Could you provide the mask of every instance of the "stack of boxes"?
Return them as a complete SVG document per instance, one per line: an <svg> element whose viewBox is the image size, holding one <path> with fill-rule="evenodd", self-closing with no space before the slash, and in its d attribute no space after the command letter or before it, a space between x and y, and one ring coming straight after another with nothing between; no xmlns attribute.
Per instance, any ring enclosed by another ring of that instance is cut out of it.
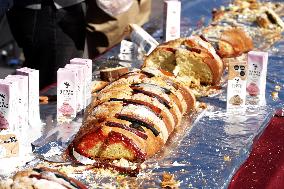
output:
<svg viewBox="0 0 284 189"><path fill-rule="evenodd" d="M268 61L268 53L259 51L250 51L247 55L247 60L243 61L231 62L228 67L228 75L227 98L227 110L231 112L244 112L248 106L262 106L266 105L266 99L265 95L266 89L266 81Z"/></svg>
<svg viewBox="0 0 284 189"><path fill-rule="evenodd" d="M61 123L63 122L67 122L71 121L75 118L77 114L86 108L91 101L91 95L92 73L92 60L79 58L75 58L70 60L70 64L66 64L65 68L60 68L57 72L57 121Z"/></svg>
<svg viewBox="0 0 284 189"><path fill-rule="evenodd" d="M19 155L19 141L24 140L31 137L27 137L27 129L30 129L30 127L39 127L41 124L39 110L39 74L38 70L31 69L26 67L24 68L17 69L16 75L9 75L4 79L0 79L0 147L0 158L10 157ZM30 145L24 142L20 144L26 144L29 149L28 152L26 148L22 150L23 154L29 152L31 149Z"/></svg>
<svg viewBox="0 0 284 189"><path fill-rule="evenodd" d="M39 71L25 67L16 70L16 75L9 75L4 79L0 79L0 159L10 157L17 156L20 154L26 154L32 151L30 143L37 138L33 138L29 131L32 130L31 132L40 131L41 125L39 105ZM87 105L91 102L92 67L92 60L88 59L74 58L65 67L58 70L57 95L57 117L58 121L71 120L80 112L85 109Z"/></svg>
<svg viewBox="0 0 284 189"><path fill-rule="evenodd" d="M164 41L168 41L176 39L180 37L180 29L181 11L181 2L177 0L166 0L164 1L163 20L163 33Z"/></svg>

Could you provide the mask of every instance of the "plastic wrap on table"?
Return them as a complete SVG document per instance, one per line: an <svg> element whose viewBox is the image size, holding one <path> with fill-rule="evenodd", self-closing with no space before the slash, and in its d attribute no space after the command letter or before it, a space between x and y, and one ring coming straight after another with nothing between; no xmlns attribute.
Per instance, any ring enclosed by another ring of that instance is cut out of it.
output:
<svg viewBox="0 0 284 189"><path fill-rule="evenodd" d="M175 133L170 139L165 148L155 156L144 162L139 175L135 178L113 173L109 174L108 170L102 171L96 169L90 165L80 165L74 164L63 157L66 148L77 132L82 122L83 114L80 114L77 119L70 123L63 125L59 125L55 122L56 108L56 103L54 102L41 106L42 117L47 123L42 137L34 142L33 146L36 157L33 161L29 162L26 167L41 165L55 167L82 181L91 188L106 188L112 186L119 188L127 185L131 188L160 188L163 176L165 172L175 175L175 179L178 183L180 188L226 188L235 172L245 160L249 154L254 141L261 135L274 113L275 109L283 107L284 94L283 90L284 86L284 69L282 69L284 62L284 41L280 40L269 49L269 61L267 77L266 94L267 105L263 107L248 107L246 112L242 114L229 114L226 110L226 84L222 85L222 90L217 95L201 98L201 101L207 103L207 108L189 117L184 117L180 130ZM193 30L201 29L203 25L207 25L210 21L211 17L211 10L228 2L226 1L219 1L198 0L194 1L183 1L182 11L181 32L181 36L189 36ZM130 61L119 58L119 46L116 46L104 55L94 61L94 79L97 79L99 69L107 67L117 66L122 64L128 65L132 68L139 68L142 62L142 58L138 56L137 58ZM161 41L162 31L162 22L160 18L150 22L145 25L146 30L159 41ZM256 46L260 47L264 42L261 40L256 40ZM52 94L57 90L53 88L46 94Z"/></svg>

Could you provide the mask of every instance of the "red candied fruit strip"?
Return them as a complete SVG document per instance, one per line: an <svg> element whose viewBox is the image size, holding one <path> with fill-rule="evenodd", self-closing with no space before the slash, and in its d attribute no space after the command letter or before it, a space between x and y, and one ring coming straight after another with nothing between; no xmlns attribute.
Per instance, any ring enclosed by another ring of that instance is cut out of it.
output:
<svg viewBox="0 0 284 189"><path fill-rule="evenodd" d="M176 51L176 49L169 47L164 47L163 49L167 51L169 51L173 53L177 52Z"/></svg>
<svg viewBox="0 0 284 189"><path fill-rule="evenodd" d="M160 72L166 76L174 77L174 74L166 70L162 69L158 69Z"/></svg>
<svg viewBox="0 0 284 189"><path fill-rule="evenodd" d="M90 156L86 151L92 148L96 145L96 143L101 141L104 142L107 137L107 136L104 135L101 129L99 129L94 132L84 135L79 142L79 145L74 145L75 151L82 155L86 157L90 157Z"/></svg>

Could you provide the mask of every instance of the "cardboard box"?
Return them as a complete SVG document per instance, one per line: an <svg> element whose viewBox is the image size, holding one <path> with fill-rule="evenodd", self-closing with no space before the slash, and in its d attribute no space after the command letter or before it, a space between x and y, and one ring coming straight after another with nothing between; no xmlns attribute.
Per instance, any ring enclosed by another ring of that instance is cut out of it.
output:
<svg viewBox="0 0 284 189"><path fill-rule="evenodd" d="M29 120L29 124L32 126L37 125L41 123L40 117L39 102L39 71L37 70L25 67L21 68L16 70L17 75L21 75L28 76L28 98Z"/></svg>
<svg viewBox="0 0 284 189"><path fill-rule="evenodd" d="M88 68L84 65L74 64L66 64L65 68L70 69L77 72L78 76L77 89L77 112L79 112L85 108L86 106L86 96L85 92L86 88L86 81L85 76L86 68Z"/></svg>
<svg viewBox="0 0 284 189"><path fill-rule="evenodd" d="M167 1L164 1L163 21L163 32L164 40L166 41L173 40L179 38L180 38L180 28L181 10L181 2L179 1L171 1L165 0Z"/></svg>
<svg viewBox="0 0 284 189"><path fill-rule="evenodd" d="M85 74L86 84L87 86L86 91L85 95L86 93L86 105L89 105L91 101L92 97L91 91L92 85L92 60L90 59L76 58L74 58L70 60L70 64L77 64L86 65L87 67L86 73Z"/></svg>
<svg viewBox="0 0 284 189"><path fill-rule="evenodd" d="M246 93L247 72L247 64L245 61L239 62L233 62L228 65L228 76L227 97L227 110L230 111L242 111L245 109Z"/></svg>
<svg viewBox="0 0 284 189"><path fill-rule="evenodd" d="M75 71L70 69L64 68L59 68L57 72L57 121L59 122L63 122L73 120L76 116L77 110L76 112L77 106L77 91L78 73Z"/></svg>
<svg viewBox="0 0 284 189"><path fill-rule="evenodd" d="M29 126L28 125L29 120L29 116L28 111L29 113L28 104L28 76L18 75L8 75L5 79L5 80L13 82L17 82L17 86L18 100L19 105L18 109L22 111L18 114L19 118L19 126L20 128Z"/></svg>
<svg viewBox="0 0 284 189"><path fill-rule="evenodd" d="M264 52L250 51L248 54L248 74L246 92L247 90L247 104L252 105L265 105L266 103L265 97L266 85L267 66L268 64L268 53Z"/></svg>

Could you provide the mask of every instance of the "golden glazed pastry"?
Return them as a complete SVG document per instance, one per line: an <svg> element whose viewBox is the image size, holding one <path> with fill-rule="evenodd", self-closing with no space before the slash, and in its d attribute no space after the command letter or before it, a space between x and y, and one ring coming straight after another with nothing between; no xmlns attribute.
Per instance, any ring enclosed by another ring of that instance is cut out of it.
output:
<svg viewBox="0 0 284 189"><path fill-rule="evenodd" d="M200 91L211 87L213 88L219 85L224 70L224 66L222 58L235 58L247 52L253 48L252 38L241 27L218 25L213 24L203 30L201 35L195 35L185 38L181 38L160 44L152 53L145 58L144 63L141 70L127 73L121 76L117 80L113 81L93 96L93 101L86 111L83 125L69 147L69 151L78 160L79 155L86 157L93 160L104 160L111 161L120 159L124 159L134 162L142 162L160 151L174 131L179 127L183 115L194 112L196 105L196 101L195 96L201 94ZM248 4L242 4L240 10L250 8L257 9L258 4L248 2ZM215 21L222 19L222 15L226 16L227 12L225 10L216 15ZM242 101L236 96L231 102L235 104Z"/></svg>
<svg viewBox="0 0 284 189"><path fill-rule="evenodd" d="M209 26L202 31L202 35L206 38L207 41L213 45L216 50L217 54L222 58L230 58L237 57L253 49L254 45L253 44L252 38L241 28L225 26Z"/></svg>
<svg viewBox="0 0 284 189"><path fill-rule="evenodd" d="M166 75L161 71L150 68L128 73L124 75L119 79L111 83L95 95L92 103L88 108L84 123L69 148L69 151L74 154L74 152L91 159L109 160L124 159L135 162L141 162L157 153L164 146L171 134L180 124L181 119L184 114L194 111L196 103L195 98L190 89L175 81L175 77Z"/></svg>
<svg viewBox="0 0 284 189"><path fill-rule="evenodd" d="M203 85L215 85L219 83L223 72L223 63L219 56L217 55L215 50L211 44L207 42L204 38L197 36L192 36L188 38L181 38L174 40L168 42L159 46L145 59L143 67L152 67L166 70L171 72L182 80L186 82L188 86L197 86L201 83Z"/></svg>
<svg viewBox="0 0 284 189"><path fill-rule="evenodd" d="M46 168L35 168L33 169L32 169L21 171L15 174L12 179L8 179L4 181L0 182L0 188L3 189L56 189L87 189L87 187L82 183L77 180L74 179L67 176L66 175L55 170L50 169Z"/></svg>
<svg viewBox="0 0 284 189"><path fill-rule="evenodd" d="M284 4L279 2L275 2L251 0L235 0L226 7L221 6L219 9L214 9L212 17L213 22L207 27L200 31L196 31L196 33L204 35L210 43L214 44L214 46L219 52L221 57L231 58L232 57L243 52L247 52L247 49L242 49L243 45L235 49L237 43L233 41L235 40L235 35L231 33L225 33L225 36L233 38L228 41L225 39L225 43L219 45L219 42L224 41L223 38L221 41L222 32L237 28L242 30L242 32L238 31L238 33L244 33L248 38L252 38L254 42L254 46L257 46L257 49L266 50L270 48L275 42L282 38L281 34L284 29L284 23L281 18L284 12ZM247 43L246 39L240 43L245 45L246 48L251 47L251 42Z"/></svg>

